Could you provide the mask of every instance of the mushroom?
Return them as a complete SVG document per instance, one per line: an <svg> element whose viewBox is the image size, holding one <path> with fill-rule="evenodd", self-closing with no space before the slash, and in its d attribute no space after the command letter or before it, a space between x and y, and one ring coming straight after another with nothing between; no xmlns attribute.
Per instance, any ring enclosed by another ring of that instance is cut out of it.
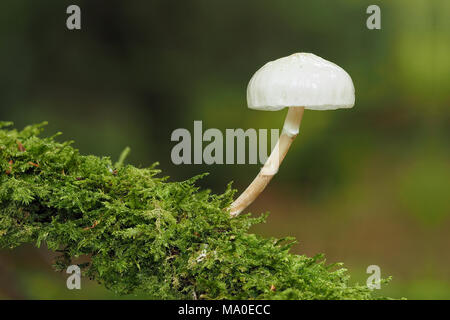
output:
<svg viewBox="0 0 450 320"><path fill-rule="evenodd" d="M242 194L230 205L230 216L237 216L257 198L277 172L293 141L298 134L301 121L305 109L314 110L332 110L344 108L350 108L354 106L355 99L353 82L347 72L337 65L311 53L297 53L267 63L254 74L247 87L247 101L249 109L273 111L289 108L285 120L282 132L276 145L258 175Z"/></svg>

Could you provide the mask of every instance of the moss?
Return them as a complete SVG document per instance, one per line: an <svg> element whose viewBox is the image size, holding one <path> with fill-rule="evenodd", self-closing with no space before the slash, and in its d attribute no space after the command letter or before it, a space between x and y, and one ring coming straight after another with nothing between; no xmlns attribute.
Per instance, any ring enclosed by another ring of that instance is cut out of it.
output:
<svg viewBox="0 0 450 320"><path fill-rule="evenodd" d="M0 123L0 248L13 248L25 243L33 243L39 247L43 242L52 250L61 252L54 268L63 270L77 257L88 255L90 262L82 266L83 274L95 280L118 294L145 293L154 298L166 299L370 299L375 297L366 286L349 285L349 277L341 265L327 266L322 256L310 257L288 253L295 240L289 238L283 239L265 238L247 232L250 227L265 220L265 215L253 219L249 214L231 219L226 209L232 201L234 192L229 185L223 194L217 195L196 187L195 182L200 176L181 182L170 182L158 176L159 171L155 167L141 168L123 164L128 149L114 165L108 157L82 156L69 142L56 142L55 137L39 138L44 124L29 126L21 131L6 129L11 123Z"/></svg>

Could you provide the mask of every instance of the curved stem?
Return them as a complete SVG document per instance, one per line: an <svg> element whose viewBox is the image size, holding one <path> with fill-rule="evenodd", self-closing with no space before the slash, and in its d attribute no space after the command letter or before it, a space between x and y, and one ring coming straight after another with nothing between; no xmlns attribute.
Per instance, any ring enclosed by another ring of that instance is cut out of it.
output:
<svg viewBox="0 0 450 320"><path fill-rule="evenodd" d="M304 107L290 107L288 111L280 137L275 147L261 170L254 180L240 196L231 204L230 211L230 215L233 217L238 215L255 200L258 196L265 188L273 177L278 171L280 165L287 153L293 141L298 134L301 121L304 111Z"/></svg>

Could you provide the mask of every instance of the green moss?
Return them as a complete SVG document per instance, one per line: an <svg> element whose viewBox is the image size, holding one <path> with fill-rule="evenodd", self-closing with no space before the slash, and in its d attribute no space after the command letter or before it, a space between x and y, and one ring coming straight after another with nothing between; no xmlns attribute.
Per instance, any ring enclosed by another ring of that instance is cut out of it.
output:
<svg viewBox="0 0 450 320"><path fill-rule="evenodd" d="M23 243L35 243L37 247L44 243L52 250L60 252L60 256L54 267L64 270L74 258L89 254L90 262L82 266L84 274L119 294L144 292L154 298L170 299L370 299L374 297L371 291L364 286L351 286L345 269L340 266L327 266L320 255L314 258L288 253L294 239L266 239L247 232L250 226L264 221L265 217L251 218L249 214L231 219L226 209L232 201L234 192L229 185L224 194L216 195L196 187L195 182L200 176L181 182L170 182L156 175L160 172L153 167L141 168L123 164L128 150L124 152L117 163L113 164L110 159L93 156L83 156L67 142L61 143L55 141L54 137L38 138L43 125L30 126L21 131L5 129L10 123L0 123L0 248L14 248Z"/></svg>

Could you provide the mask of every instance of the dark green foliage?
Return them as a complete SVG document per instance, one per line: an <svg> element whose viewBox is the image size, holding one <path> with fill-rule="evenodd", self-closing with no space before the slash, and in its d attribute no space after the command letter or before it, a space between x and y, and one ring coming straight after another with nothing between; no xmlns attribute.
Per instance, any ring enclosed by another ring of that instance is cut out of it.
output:
<svg viewBox="0 0 450 320"><path fill-rule="evenodd" d="M14 248L23 243L33 242L38 246L45 242L51 250L62 252L55 267L62 270L70 264L72 259L85 255L90 257L89 263L83 266L84 274L120 294L143 292L154 298L171 299L363 299L373 298L371 291L363 286L349 286L345 269L326 266L320 257L311 258L288 253L293 239L267 239L247 233L250 226L264 221L264 217L252 218L248 215L230 218L226 209L232 201L233 193L230 185L222 196L199 190L194 185L199 176L183 182L168 182L163 178L156 177L158 171L153 167L143 169L122 164L129 150L124 151L118 163L113 164L110 159L93 156L83 156L67 142L59 143L52 138L38 138L42 125L30 126L21 131L1 129L10 124L0 123L0 248Z"/></svg>

